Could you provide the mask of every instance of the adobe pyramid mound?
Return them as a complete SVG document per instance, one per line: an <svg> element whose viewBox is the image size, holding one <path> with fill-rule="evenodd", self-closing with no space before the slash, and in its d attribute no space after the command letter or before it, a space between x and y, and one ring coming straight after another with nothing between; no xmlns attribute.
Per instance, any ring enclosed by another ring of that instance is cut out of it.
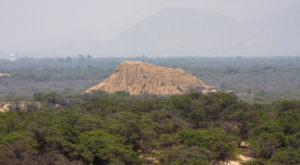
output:
<svg viewBox="0 0 300 165"><path fill-rule="evenodd" d="M166 95L183 94L188 92L190 88L202 88L204 93L209 91L212 87L205 85L201 80L189 73L188 73L181 69L175 68L156 66L148 63L142 62L126 61L116 68L115 72L107 79L101 83L87 90L86 92L89 92L101 90L110 93L121 91L129 92L132 95L136 95L146 93L151 94L162 95Z"/></svg>

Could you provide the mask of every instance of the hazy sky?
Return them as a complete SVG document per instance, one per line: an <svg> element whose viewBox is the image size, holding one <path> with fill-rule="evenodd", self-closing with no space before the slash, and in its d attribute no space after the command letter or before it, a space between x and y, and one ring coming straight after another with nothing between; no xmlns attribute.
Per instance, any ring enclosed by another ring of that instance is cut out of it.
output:
<svg viewBox="0 0 300 165"><path fill-rule="evenodd" d="M240 20L246 20L258 18L268 13L293 4L299 3L299 0L0 0L0 51L9 51L32 50L50 48L54 45L61 45L84 40L93 40L98 42L112 39L120 33L136 23L136 22L156 13L166 8L178 7L191 8L196 8L203 11L217 12Z"/></svg>

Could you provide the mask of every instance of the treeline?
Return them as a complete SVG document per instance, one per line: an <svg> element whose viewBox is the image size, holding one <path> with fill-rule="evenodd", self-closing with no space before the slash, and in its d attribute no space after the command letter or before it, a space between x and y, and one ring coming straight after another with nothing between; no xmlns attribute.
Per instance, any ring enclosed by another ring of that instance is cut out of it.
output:
<svg viewBox="0 0 300 165"><path fill-rule="evenodd" d="M274 164L293 165L300 164L300 101L292 100L279 101L272 104L265 104L257 103L251 104L241 101L234 94L218 93L205 95L195 92L180 96L159 97L155 96L130 96L124 92L120 92L110 95L103 93L66 96L54 93L42 94L36 94L32 100L48 106L42 109L32 108L31 112L14 111L0 114L0 164L131 164L150 164L155 163L166 164L217 164L235 159L241 152L242 143L249 143L250 154L254 159L245 164L252 165Z"/></svg>
<svg viewBox="0 0 300 165"><path fill-rule="evenodd" d="M237 94L241 98L250 102L258 102L273 101L283 99L300 99L300 67L300 58L295 57L251 58L243 58L239 57L233 58L203 58L191 57L149 58L145 57L127 58L96 58L84 56L79 56L79 58L70 57L62 58L44 58L40 59L30 58L21 58L13 62L6 60L0 59L0 73L10 73L12 77L0 77L0 99L5 99L5 97L32 97L34 93L41 93L54 92L72 94L83 92L87 89L101 82L112 74L115 68L121 63L127 60L143 61L162 66L179 67L201 79L207 84L215 87L220 91L231 91Z"/></svg>

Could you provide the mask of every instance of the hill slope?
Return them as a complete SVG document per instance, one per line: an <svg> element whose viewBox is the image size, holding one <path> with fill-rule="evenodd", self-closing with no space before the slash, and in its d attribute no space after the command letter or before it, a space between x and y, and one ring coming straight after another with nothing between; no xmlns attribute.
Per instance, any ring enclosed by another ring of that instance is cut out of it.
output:
<svg viewBox="0 0 300 165"><path fill-rule="evenodd" d="M300 18L299 10L300 6L295 6L291 8L286 8L268 15L258 20L249 22L240 22L223 15L215 13L203 12L193 9L177 8L167 9L163 11L145 19L122 33L113 40L106 43L100 49L103 53L125 55L138 55L145 54L161 56L167 55L171 56L184 55L196 56L203 55L208 56L212 55L231 56L240 55L242 56L255 54L257 56L279 55L282 53L300 51L297 45L299 42L299 22Z"/></svg>
<svg viewBox="0 0 300 165"><path fill-rule="evenodd" d="M128 92L132 95L136 95L144 93L162 95L183 94L189 91L189 88L203 88L205 93L206 91L212 88L206 85L199 79L189 73L187 73L181 69L177 68L177 69L167 67L155 66L151 64L143 62L126 61L116 68L115 72L107 79L101 83L87 90L87 92L95 91L100 90L111 93L122 91Z"/></svg>
<svg viewBox="0 0 300 165"><path fill-rule="evenodd" d="M255 39L249 30L237 21L223 15L214 13L201 12L193 9L176 8L174 9L167 9L140 22L126 31L122 33L116 38L105 45L102 50L106 52L125 53L135 53L140 54L144 53L167 54L174 55L179 54L183 55L188 53L192 54L196 52L217 51L222 48L223 49L239 48L244 45L251 44Z"/></svg>

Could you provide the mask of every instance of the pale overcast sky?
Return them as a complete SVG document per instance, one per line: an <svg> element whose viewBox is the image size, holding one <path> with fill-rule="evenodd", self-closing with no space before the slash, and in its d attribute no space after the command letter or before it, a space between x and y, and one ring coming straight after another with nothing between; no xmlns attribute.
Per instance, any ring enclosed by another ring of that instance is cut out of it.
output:
<svg viewBox="0 0 300 165"><path fill-rule="evenodd" d="M31 50L48 48L54 45L67 44L81 40L88 40L103 41L112 39L120 33L136 23L136 22L154 14L166 8L180 7L189 8L195 8L202 11L216 12L241 20L256 19L268 13L284 7L293 5L299 3L299 0L0 0L0 51Z"/></svg>

